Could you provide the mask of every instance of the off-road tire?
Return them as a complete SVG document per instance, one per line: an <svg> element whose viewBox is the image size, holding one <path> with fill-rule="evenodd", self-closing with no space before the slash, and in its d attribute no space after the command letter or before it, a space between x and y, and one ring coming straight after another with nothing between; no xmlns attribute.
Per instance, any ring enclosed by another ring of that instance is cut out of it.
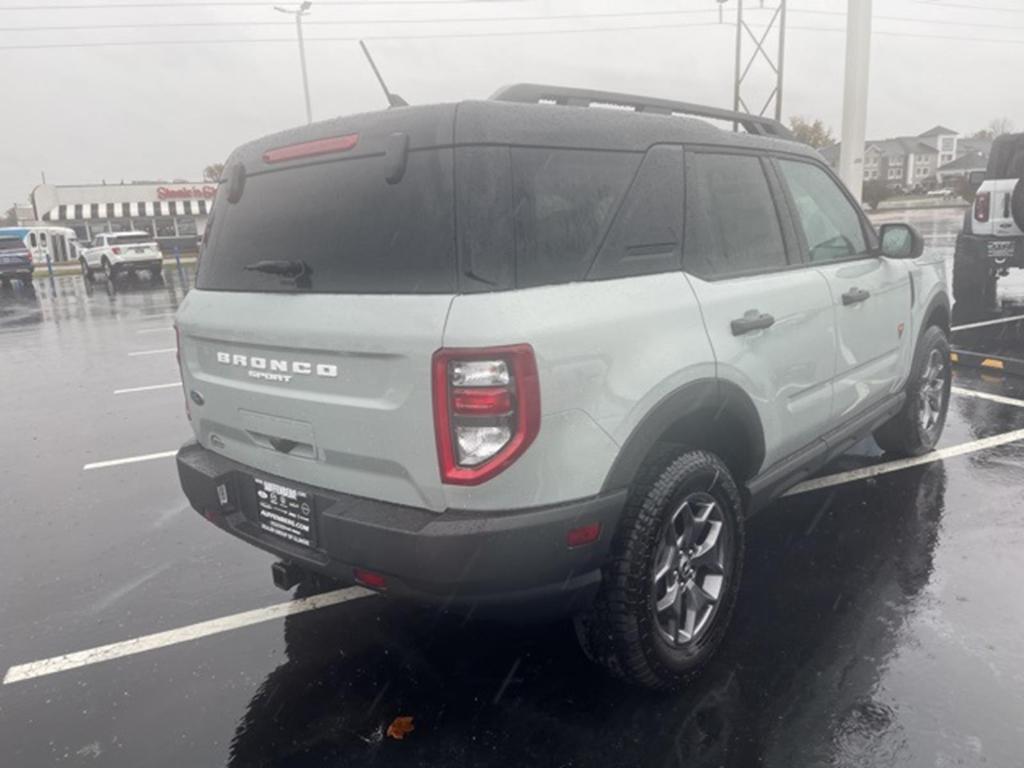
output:
<svg viewBox="0 0 1024 768"><path fill-rule="evenodd" d="M906 402L898 413L873 433L879 446L888 453L903 457L920 456L933 450L943 430L948 410L952 377L951 373L950 348L946 332L935 324L926 329L918 342L909 378L905 388ZM936 429L931 433L923 429L918 416L922 385L922 376L933 350L937 350L945 366L945 378L941 411Z"/></svg>
<svg viewBox="0 0 1024 768"><path fill-rule="evenodd" d="M634 483L612 543L611 561L604 571L601 589L590 611L576 618L577 637L586 656L623 680L649 688L665 690L680 687L708 662L724 637L735 602L742 570L744 551L744 521L740 493L725 463L715 454L700 450L685 451L677 448L663 453L645 465ZM656 547L666 520L676 510L676 502L694 491L707 492L719 504L728 526L729 557L718 605L705 632L685 646L671 646L655 627L652 574Z"/></svg>
<svg viewBox="0 0 1024 768"><path fill-rule="evenodd" d="M1011 199L1011 214L1014 222L1018 229L1024 232L1024 176L1022 176L1015 186Z"/></svg>

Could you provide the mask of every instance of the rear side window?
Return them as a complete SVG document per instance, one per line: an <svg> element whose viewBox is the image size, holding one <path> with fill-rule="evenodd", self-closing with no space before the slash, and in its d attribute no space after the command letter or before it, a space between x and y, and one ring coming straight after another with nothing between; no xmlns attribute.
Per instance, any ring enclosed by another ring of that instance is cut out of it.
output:
<svg viewBox="0 0 1024 768"><path fill-rule="evenodd" d="M0 238L0 251L25 250L24 242L19 238Z"/></svg>
<svg viewBox="0 0 1024 768"><path fill-rule="evenodd" d="M822 169L813 164L779 159L779 168L796 207L797 219L803 233L807 249L806 257L813 262L827 261L862 254L867 250L860 217L855 208L833 179Z"/></svg>
<svg viewBox="0 0 1024 768"><path fill-rule="evenodd" d="M410 151L404 177L396 184L387 183L388 163L382 155L302 165L248 175L241 200L233 204L219 194L215 210L216 221L200 262L197 285L200 289L269 292L378 293L452 293L456 285L452 169L452 149ZM302 263L305 279L301 281L252 267L260 262Z"/></svg>
<svg viewBox="0 0 1024 768"><path fill-rule="evenodd" d="M639 154L583 150L511 148L513 202L515 215L517 286L522 288L584 279L625 191L633 179L641 158Z"/></svg>
<svg viewBox="0 0 1024 768"><path fill-rule="evenodd" d="M686 236L683 259L684 269L699 277L707 278L778 269L788 265L780 223L761 160L755 156L741 155L694 153L688 159Z"/></svg>

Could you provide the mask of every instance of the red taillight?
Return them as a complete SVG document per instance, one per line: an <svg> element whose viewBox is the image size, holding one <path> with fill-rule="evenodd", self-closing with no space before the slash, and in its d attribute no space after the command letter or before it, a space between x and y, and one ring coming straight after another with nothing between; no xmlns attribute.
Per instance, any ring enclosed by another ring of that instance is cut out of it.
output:
<svg viewBox="0 0 1024 768"><path fill-rule="evenodd" d="M113 254L118 255L120 254L122 249L119 247L117 247L116 246L111 249Z"/></svg>
<svg viewBox="0 0 1024 768"><path fill-rule="evenodd" d="M974 206L974 219L980 223L984 223L989 221L990 215L991 193L987 192L981 192L976 195Z"/></svg>
<svg viewBox="0 0 1024 768"><path fill-rule="evenodd" d="M283 162L300 158L348 151L356 146L359 137L357 133L342 136L315 140L267 150L262 157L265 163L272 163Z"/></svg>
<svg viewBox="0 0 1024 768"><path fill-rule="evenodd" d="M510 391L503 387L484 387L474 388L458 387L453 389L451 398L453 413L461 415L488 415L492 416L509 414L512 409L512 396Z"/></svg>
<svg viewBox="0 0 1024 768"><path fill-rule="evenodd" d="M538 435L540 424L540 391L535 357L531 345L517 345L482 349L441 349L434 353L432 367L435 432L442 482L449 484L476 485L493 477L505 469L521 455Z"/></svg>
<svg viewBox="0 0 1024 768"><path fill-rule="evenodd" d="M191 421L191 417L188 392L184 380L183 368L181 354L181 336L179 327L175 323L174 328L176 336L176 358L179 369L179 374L182 384L187 418Z"/></svg>
<svg viewBox="0 0 1024 768"><path fill-rule="evenodd" d="M369 588L379 590L386 590L387 586L386 577L379 573L359 568L353 568L353 574L355 581Z"/></svg>

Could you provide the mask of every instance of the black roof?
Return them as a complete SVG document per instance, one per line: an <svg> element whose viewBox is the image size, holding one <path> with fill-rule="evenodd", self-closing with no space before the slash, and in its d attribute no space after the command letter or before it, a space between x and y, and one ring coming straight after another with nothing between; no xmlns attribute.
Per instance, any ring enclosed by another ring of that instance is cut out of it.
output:
<svg viewBox="0 0 1024 768"><path fill-rule="evenodd" d="M446 104L400 107L332 119L266 136L239 147L227 162L244 161L249 174L269 167L261 158L268 149L356 133L360 139L347 155L358 156L387 153L391 134L406 133L409 149L468 144L497 144L622 151L644 151L658 143L716 145L783 152L821 159L810 147L791 139L788 129L773 120L710 107L637 96L547 86L517 85L500 90L493 99ZM735 121L747 128L747 133L721 129L705 120L684 115L695 115L720 121Z"/></svg>

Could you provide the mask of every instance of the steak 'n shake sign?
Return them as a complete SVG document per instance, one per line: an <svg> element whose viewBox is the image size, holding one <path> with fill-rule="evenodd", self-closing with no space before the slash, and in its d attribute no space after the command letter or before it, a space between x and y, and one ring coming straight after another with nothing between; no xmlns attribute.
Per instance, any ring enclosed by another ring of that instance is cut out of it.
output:
<svg viewBox="0 0 1024 768"><path fill-rule="evenodd" d="M212 199L215 195L217 187L214 185L205 185L201 186L187 186L179 187L161 186L157 188L157 195L159 200L194 199Z"/></svg>

